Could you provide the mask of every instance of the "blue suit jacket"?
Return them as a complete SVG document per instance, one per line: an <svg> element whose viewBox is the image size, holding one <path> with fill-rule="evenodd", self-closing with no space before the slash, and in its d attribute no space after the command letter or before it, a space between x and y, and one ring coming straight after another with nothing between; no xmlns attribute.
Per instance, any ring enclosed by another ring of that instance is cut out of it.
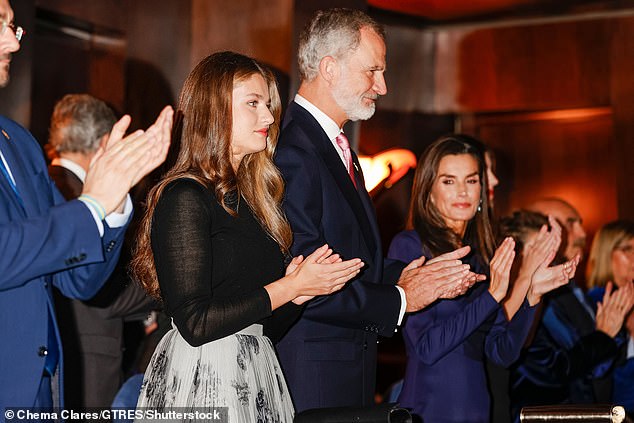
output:
<svg viewBox="0 0 634 423"><path fill-rule="evenodd" d="M366 191L357 158L353 153L357 190L335 149L320 125L302 106L292 103L287 110L275 158L286 182L285 212L293 230L294 238L291 253L307 255L326 242L345 259L360 257L365 263L362 273L338 293L310 300L299 320L277 345L280 359L297 411L319 407L368 405L373 402L375 386L377 335L391 336L396 328L401 302L397 289L393 286L404 266L401 262L390 262L384 267L381 244L373 205Z"/></svg>
<svg viewBox="0 0 634 423"><path fill-rule="evenodd" d="M110 229L104 222L105 230L102 238L88 208L78 200L66 202L50 180L40 146L28 131L9 119L0 116L1 137L0 146L15 179L22 201L21 205L5 175L0 175L0 304L0 407L29 407L33 405L43 372L45 357L43 348L47 348L48 312L53 316L52 286L56 286L64 295L74 298L87 299L95 294L109 275L117 262L125 227ZM54 328L61 354L61 345L56 322ZM4 421L3 411L0 420Z"/></svg>

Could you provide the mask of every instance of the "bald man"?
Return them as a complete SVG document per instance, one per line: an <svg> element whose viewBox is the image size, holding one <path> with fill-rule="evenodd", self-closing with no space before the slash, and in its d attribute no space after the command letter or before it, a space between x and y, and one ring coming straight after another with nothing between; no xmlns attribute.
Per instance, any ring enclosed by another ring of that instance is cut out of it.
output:
<svg viewBox="0 0 634 423"><path fill-rule="evenodd" d="M560 248L560 254L564 256L566 260L571 260L575 255L579 254L580 258L583 258L584 250L586 243L586 233L582 225L582 220L579 213L571 204L560 198L548 198L539 200L527 207L528 210L540 213L544 215L551 215L559 221L564 231L563 241Z"/></svg>

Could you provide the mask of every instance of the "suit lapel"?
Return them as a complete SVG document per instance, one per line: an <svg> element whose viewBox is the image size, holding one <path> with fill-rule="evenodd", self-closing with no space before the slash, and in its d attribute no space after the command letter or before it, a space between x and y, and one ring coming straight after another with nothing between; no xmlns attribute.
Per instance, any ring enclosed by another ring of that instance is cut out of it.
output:
<svg viewBox="0 0 634 423"><path fill-rule="evenodd" d="M568 284L559 289L558 291L554 291L553 300L563 312L564 309L570 321L571 326L577 328L579 331L581 336L585 335L593 331L595 327L594 319L583 306L576 297L570 284Z"/></svg>
<svg viewBox="0 0 634 423"><path fill-rule="evenodd" d="M293 116L308 133L311 141L318 151L336 183L353 212L359 224L362 233L370 251L375 251L377 247L374 231L368 216L373 217L373 209L368 195L364 188L362 180L355 168L355 176L359 192L355 188L348 174L344 165L334 147L324 131L314 117L302 107L293 102L289 107L289 111ZM364 194L370 202L370 213L368 213L368 205L364 205L361 198ZM355 166L359 167L357 158L353 151L353 162Z"/></svg>
<svg viewBox="0 0 634 423"><path fill-rule="evenodd" d="M39 214L40 210L38 201L38 197L34 193L33 180L34 176L29 171L30 167L25 162L25 158L23 158L16 143L20 141L16 138L14 138L4 129L0 127L1 135L2 150L9 165L12 174L15 180L16 186L22 201L22 206L12 191L11 194L15 200L16 204L25 212L27 216L31 216ZM12 187L7 186L10 191ZM11 182L5 181L8 185Z"/></svg>
<svg viewBox="0 0 634 423"><path fill-rule="evenodd" d="M4 175L0 175L0 190L3 194L3 198L7 199L11 203L15 209L20 210L21 213L24 214L24 209L14 192L10 185L10 183Z"/></svg>
<svg viewBox="0 0 634 423"><path fill-rule="evenodd" d="M377 224L373 224L370 222L377 222L376 212L371 198L368 192L365 188L365 183L363 173L356 153L352 150L352 157L354 168L354 175L358 194L366 213L365 216L370 218L368 223L369 229L372 233L374 241L373 243L369 243L373 249L381 244L381 240L379 230ZM381 256L382 252L380 252Z"/></svg>

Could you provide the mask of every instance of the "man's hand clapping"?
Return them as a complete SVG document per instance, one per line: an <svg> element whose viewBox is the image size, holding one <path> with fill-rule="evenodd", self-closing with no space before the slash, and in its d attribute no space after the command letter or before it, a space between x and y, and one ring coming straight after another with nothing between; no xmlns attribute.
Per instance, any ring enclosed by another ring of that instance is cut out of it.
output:
<svg viewBox="0 0 634 423"><path fill-rule="evenodd" d="M127 114L117 122L112 129L108 140L104 147L99 150L95 156L87 173L82 194L87 195L98 202L105 210L106 215L121 207L128 191L146 175L160 165L165 160L170 144L173 111L171 107L166 106L153 124L146 131L138 130L125 137L125 132L129 126L131 119Z"/></svg>
<svg viewBox="0 0 634 423"><path fill-rule="evenodd" d="M475 282L484 280L485 276L472 273L468 264L463 264L459 259L467 255L471 248L466 246L453 251L436 257L425 263L424 257L412 261L402 272L397 285L404 290L407 304L406 312L414 312L422 309L440 298L453 298L466 292Z"/></svg>

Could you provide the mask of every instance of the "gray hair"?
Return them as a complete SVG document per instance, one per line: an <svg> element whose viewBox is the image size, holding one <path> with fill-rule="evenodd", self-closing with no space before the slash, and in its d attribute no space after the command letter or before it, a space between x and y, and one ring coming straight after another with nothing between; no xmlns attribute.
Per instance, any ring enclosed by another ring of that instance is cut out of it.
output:
<svg viewBox="0 0 634 423"><path fill-rule="evenodd" d="M384 28L369 16L360 10L339 8L318 11L304 29L300 36L298 54L298 62L301 81L310 81L318 75L320 61L327 56L331 56L337 59L343 58L345 54L353 52L359 46L361 35L360 30L365 27L371 29L384 40L385 36Z"/></svg>
<svg viewBox="0 0 634 423"><path fill-rule="evenodd" d="M56 103L51 119L49 134L49 142L53 149L59 153L66 152L74 152L89 153L97 150L102 137L110 132L117 119L113 111L105 102L87 94L68 94Z"/></svg>

